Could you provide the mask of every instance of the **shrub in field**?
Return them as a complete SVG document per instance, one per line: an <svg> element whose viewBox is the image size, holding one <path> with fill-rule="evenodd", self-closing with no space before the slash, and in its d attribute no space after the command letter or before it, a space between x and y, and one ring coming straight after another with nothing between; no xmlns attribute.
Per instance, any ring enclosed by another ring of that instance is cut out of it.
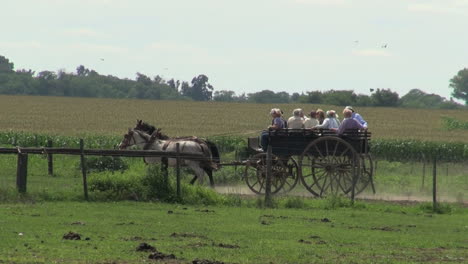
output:
<svg viewBox="0 0 468 264"><path fill-rule="evenodd" d="M342 196L344 195L328 195L324 200L324 209L334 209L346 207L351 207L352 205L350 199L347 197Z"/></svg>
<svg viewBox="0 0 468 264"><path fill-rule="evenodd" d="M143 189L139 178L137 175L127 174L112 174L108 172L101 173L90 175L88 183L89 189L90 191L94 192L96 196L95 199L100 200L102 199L107 200L141 200L142 198Z"/></svg>
<svg viewBox="0 0 468 264"><path fill-rule="evenodd" d="M285 199L284 206L286 208L295 208L297 209L301 208L305 208L306 206L306 205L303 198L299 197L288 197Z"/></svg>
<svg viewBox="0 0 468 264"><path fill-rule="evenodd" d="M453 207L449 204L443 203L438 203L435 209L434 208L432 203L423 203L420 205L420 209L427 213L447 214L453 213L452 212Z"/></svg>
<svg viewBox="0 0 468 264"><path fill-rule="evenodd" d="M448 130L456 130L454 129L468 130L468 122L464 122L451 117L442 117L443 123L444 128Z"/></svg>
<svg viewBox="0 0 468 264"><path fill-rule="evenodd" d="M128 164L120 157L110 157L106 156L100 157L93 157L95 156L86 158L86 166L87 172L95 172L112 171L110 172L118 171L123 172L128 169ZM82 168L81 167L81 162L79 162L77 166L78 169Z"/></svg>
<svg viewBox="0 0 468 264"><path fill-rule="evenodd" d="M174 202L176 199L176 190L170 182L169 177L166 177L161 171L161 167L158 165L150 165L147 170L145 177L141 181L144 191L144 198L151 200L157 199L166 202Z"/></svg>

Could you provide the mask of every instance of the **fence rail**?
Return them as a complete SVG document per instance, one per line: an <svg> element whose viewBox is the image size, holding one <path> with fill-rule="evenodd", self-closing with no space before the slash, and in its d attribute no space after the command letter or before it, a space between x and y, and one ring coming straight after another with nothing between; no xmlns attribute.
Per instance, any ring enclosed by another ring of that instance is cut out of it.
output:
<svg viewBox="0 0 468 264"><path fill-rule="evenodd" d="M41 147L31 148L33 147L0 148L0 154L16 154L18 158L17 167L17 188L19 192L26 193L27 179L28 154L34 154L47 155L48 159L48 173L52 175L53 169L52 155L79 155L81 159L81 166L83 177L83 186L85 199L88 199L87 181L86 170L85 156L108 156L131 157L160 157L163 164L162 169L165 174L165 177L167 177L168 158L172 158L176 159L177 181L177 195L180 196L180 169L182 160L203 160L207 158L199 153L186 152L182 153L179 150L179 143L177 143L177 151L173 152L166 151L144 150L120 150L98 149L83 149L83 140L80 140L80 148L65 148ZM51 147L51 143L47 145Z"/></svg>
<svg viewBox="0 0 468 264"><path fill-rule="evenodd" d="M186 152L182 153L172 152L166 151L144 150L116 150L94 149L85 149L81 150L80 148L51 148L47 147L39 148L31 148L27 147L23 148L16 147L18 148L0 148L0 154L17 154L21 153L26 154L45 154L43 155L52 154L81 155L92 156L114 156L137 157L158 157L177 158L178 155L181 159L194 160L200 160L203 156L203 154Z"/></svg>

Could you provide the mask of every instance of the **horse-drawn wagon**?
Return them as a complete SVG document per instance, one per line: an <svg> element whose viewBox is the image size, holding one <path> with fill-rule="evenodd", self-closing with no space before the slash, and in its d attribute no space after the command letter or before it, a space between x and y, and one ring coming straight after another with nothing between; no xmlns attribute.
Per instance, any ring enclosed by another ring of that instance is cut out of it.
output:
<svg viewBox="0 0 468 264"><path fill-rule="evenodd" d="M349 193L359 194L370 184L374 192L373 177L373 164L369 151L369 142L371 133L367 131L347 131L339 136L335 131L327 130L293 129L281 129L279 130L270 130L268 135L271 148L271 194L284 193L291 190L301 181L302 185L312 194L320 197L328 194ZM216 145L212 142L194 137L171 138L160 133L160 129L158 129L139 120L136 127L124 136L124 140L120 143L121 149L133 145L138 145L144 149L153 149L167 151L170 147L174 148L176 143L180 143L185 151L199 152L201 158L187 160L184 165L190 167L195 173L192 183L198 178L202 179L204 173L208 174L212 186L214 186L212 172L215 167L234 165L241 165L245 166L243 177L248 187L256 194L264 194L266 190L266 184L269 154L259 150L259 138L248 138L248 148L252 154L248 158L228 163L220 163L219 154ZM147 162L159 162L162 160L145 158ZM169 164L175 165L175 158L169 158Z"/></svg>
<svg viewBox="0 0 468 264"><path fill-rule="evenodd" d="M316 196L341 193L347 194L352 192L353 180L355 185L355 194L361 193L370 183L374 192L373 179L373 165L369 150L369 142L371 133L366 131L347 131L342 135L337 135L334 131L326 130L308 130L302 129L296 130L285 129L269 131L269 140L272 151L272 183L271 192L275 194L292 190L300 180L303 186L311 193ZM247 159L244 175L244 179L247 185L254 193L261 194L265 193L267 169L267 153L258 151L258 138L248 138L248 145L251 151L257 152Z"/></svg>

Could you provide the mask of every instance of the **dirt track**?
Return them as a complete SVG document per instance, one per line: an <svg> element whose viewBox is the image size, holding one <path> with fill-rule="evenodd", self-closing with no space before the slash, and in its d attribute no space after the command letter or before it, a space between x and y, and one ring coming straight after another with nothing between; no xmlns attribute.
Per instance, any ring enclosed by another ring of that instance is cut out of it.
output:
<svg viewBox="0 0 468 264"><path fill-rule="evenodd" d="M407 196L384 193L370 194L365 193L357 196L357 199L377 201L382 200L380 201L408 202L415 202L413 203L422 202L432 202L432 196L416 195L409 195ZM216 186L215 189L217 192L225 194L236 194L250 196L256 196L247 186ZM290 196L313 197L313 195L306 191L297 191L293 190L292 192L287 194ZM437 197L438 202L461 203L456 198L452 197L445 197ZM465 200L461 202L468 207L468 201Z"/></svg>

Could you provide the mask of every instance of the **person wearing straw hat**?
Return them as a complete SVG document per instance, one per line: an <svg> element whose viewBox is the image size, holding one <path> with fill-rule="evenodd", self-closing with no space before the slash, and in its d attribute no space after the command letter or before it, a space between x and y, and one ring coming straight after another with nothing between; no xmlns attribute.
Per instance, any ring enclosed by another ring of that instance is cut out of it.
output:
<svg viewBox="0 0 468 264"><path fill-rule="evenodd" d="M310 113L310 118L306 118L304 121L304 128L308 129L312 128L317 125L319 125L319 123L317 119L317 112L314 110L313 109Z"/></svg>
<svg viewBox="0 0 468 264"><path fill-rule="evenodd" d="M334 110L330 110L326 112L326 116L327 116L321 125L317 125L313 128L316 129L325 129L336 130L338 129L340 125L340 121L339 121L335 111Z"/></svg>
<svg viewBox="0 0 468 264"><path fill-rule="evenodd" d="M344 119L338 129L337 133L340 135L341 135L347 130L361 130L365 128L357 120L352 118L352 112L350 109L346 108L343 110Z"/></svg>
<svg viewBox="0 0 468 264"><path fill-rule="evenodd" d="M303 115L303 110L298 108L299 109L294 109L293 114L293 116L288 119L287 123L287 127L290 129L299 129L304 128L304 123L303 125L304 120Z"/></svg>
<svg viewBox="0 0 468 264"><path fill-rule="evenodd" d="M360 114L355 112L352 106L346 106L345 109L347 109L351 110L352 114L352 118L358 121L363 127L367 129L368 125L366 121L364 120Z"/></svg>
<svg viewBox="0 0 468 264"><path fill-rule="evenodd" d="M272 118L272 122L270 126L269 125L268 130L262 132L261 137L261 147L263 151L267 151L267 148L269 144L269 130L276 130L280 129L285 128L285 123L281 116L281 110L277 108L273 108L272 110L271 108L270 114Z"/></svg>

